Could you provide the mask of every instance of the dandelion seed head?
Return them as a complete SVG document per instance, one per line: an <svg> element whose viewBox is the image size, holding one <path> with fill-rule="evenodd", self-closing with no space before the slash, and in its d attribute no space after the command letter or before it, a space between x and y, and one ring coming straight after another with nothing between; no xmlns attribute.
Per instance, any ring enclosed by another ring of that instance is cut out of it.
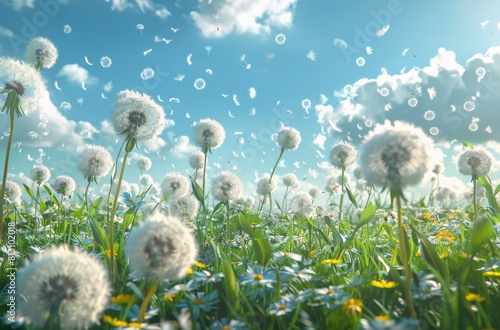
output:
<svg viewBox="0 0 500 330"><path fill-rule="evenodd" d="M290 127L284 127L278 132L276 140L277 143L280 148L288 150L296 150L301 141L301 136L299 131L294 128Z"/></svg>
<svg viewBox="0 0 500 330"><path fill-rule="evenodd" d="M429 133L433 136L435 136L439 134L439 128L437 127L432 127L429 129Z"/></svg>
<svg viewBox="0 0 500 330"><path fill-rule="evenodd" d="M275 179L273 177L270 181L270 175L265 175L263 178L258 181L257 186L256 192L258 195L265 196L272 192L276 189L277 185L277 183Z"/></svg>
<svg viewBox="0 0 500 330"><path fill-rule="evenodd" d="M192 168L196 170L200 169L204 167L205 155L204 153L198 150L197 150L192 153L191 154L189 158L189 164Z"/></svg>
<svg viewBox="0 0 500 330"><path fill-rule="evenodd" d="M65 175L61 175L56 178L52 184L53 189L59 194L66 196L71 196L74 191L76 187L76 184L73 178L70 177Z"/></svg>
<svg viewBox="0 0 500 330"><path fill-rule="evenodd" d="M144 174L140 176L139 179L140 184L146 187L147 187L151 186L154 182L154 181L151 175L147 174Z"/></svg>
<svg viewBox="0 0 500 330"><path fill-rule="evenodd" d="M286 41L286 36L283 34L281 33L275 36L275 42L279 45L283 45Z"/></svg>
<svg viewBox="0 0 500 330"><path fill-rule="evenodd" d="M408 105L411 107L416 107L418 103L418 102L417 98L413 98L415 97L411 98L408 101Z"/></svg>
<svg viewBox="0 0 500 330"><path fill-rule="evenodd" d="M425 120L430 121L434 120L435 118L435 112L431 110L427 110L424 114L424 116L423 116Z"/></svg>
<svg viewBox="0 0 500 330"><path fill-rule="evenodd" d="M306 192L298 192L291 200L289 209L292 211L300 213L305 213L309 212L309 211L312 206L312 198L310 194Z"/></svg>
<svg viewBox="0 0 500 330"><path fill-rule="evenodd" d="M22 193L20 186L16 183L10 180L6 180L4 194L7 199L12 202L15 202L21 197ZM2 187L2 183L0 181L0 188ZM3 202L3 197L2 199L0 202Z"/></svg>
<svg viewBox="0 0 500 330"><path fill-rule="evenodd" d="M155 73L155 72L152 68L148 67L148 68L143 69L141 73L140 74L141 79L146 80L152 79L154 77Z"/></svg>
<svg viewBox="0 0 500 330"><path fill-rule="evenodd" d="M466 101L463 105L463 110L468 111L466 112L471 112L475 110L475 106L476 106L474 101L472 100L468 100L470 101Z"/></svg>
<svg viewBox="0 0 500 330"><path fill-rule="evenodd" d="M338 168L345 168L351 166L356 161L357 157L357 152L351 144L345 142L341 142L332 147L330 154L330 160L331 164Z"/></svg>
<svg viewBox="0 0 500 330"><path fill-rule="evenodd" d="M468 127L468 129L472 132L474 132L478 130L478 124L474 122L472 123L470 123Z"/></svg>
<svg viewBox="0 0 500 330"><path fill-rule="evenodd" d="M36 37L31 39L26 48L25 56L26 62L35 66L39 66L48 69L54 66L58 58L58 53L57 49L53 43L49 39L41 37Z"/></svg>
<svg viewBox="0 0 500 330"><path fill-rule="evenodd" d="M240 178L236 175L232 173L227 171L223 171L212 178L212 183L211 192L213 196L216 200L223 201L233 201L239 197L243 190L243 184Z"/></svg>
<svg viewBox="0 0 500 330"><path fill-rule="evenodd" d="M92 181L107 175L111 169L113 165L113 161L111 156L109 152L104 148L100 146L92 145L85 145L78 149L78 158L77 165L78 169L84 176L86 180Z"/></svg>
<svg viewBox="0 0 500 330"><path fill-rule="evenodd" d="M72 251L65 246L47 248L43 254L37 254L30 263L20 269L16 281L19 296L18 303L19 313L23 322L37 328L43 328L50 313L59 312L60 324L62 329L86 329L97 323L109 300L111 288L108 279L107 272L102 264L97 260L84 252L78 250Z"/></svg>
<svg viewBox="0 0 500 330"><path fill-rule="evenodd" d="M106 56L105 56L100 59L100 65L104 68L108 68L112 65L112 61L110 57Z"/></svg>
<svg viewBox="0 0 500 330"><path fill-rule="evenodd" d="M144 157L140 157L137 161L137 166L139 170L144 171L148 171L152 166L152 162L150 158L143 156Z"/></svg>
<svg viewBox="0 0 500 330"><path fill-rule="evenodd" d="M204 148L208 148L213 149L217 148L221 146L225 138L225 131L221 124L215 120L209 119L203 119L198 122L194 128L194 141L199 147Z"/></svg>
<svg viewBox="0 0 500 330"><path fill-rule="evenodd" d="M433 153L433 142L421 129L407 123L396 121L393 125L387 121L384 125L378 125L364 138L363 145L363 152L360 160L365 179L370 184L386 187L392 190L400 190L405 187L418 184L422 179L431 166L431 156Z"/></svg>
<svg viewBox="0 0 500 330"><path fill-rule="evenodd" d="M195 196L191 194L188 194L181 197L175 197L170 200L169 201L171 214L187 221L193 220L196 216L198 212L199 203Z"/></svg>
<svg viewBox="0 0 500 330"><path fill-rule="evenodd" d="M49 168L43 165L35 165L31 171L31 179L39 185L49 180L51 173Z"/></svg>
<svg viewBox="0 0 500 330"><path fill-rule="evenodd" d="M206 86L206 83L204 79L202 78L198 78L194 81L194 85L195 89L199 90L203 90Z"/></svg>
<svg viewBox="0 0 500 330"><path fill-rule="evenodd" d="M462 151L458 156L457 165L459 172L464 175L469 175L475 178L487 175L490 173L494 159L491 153L482 147L477 147L471 151L470 149Z"/></svg>
<svg viewBox="0 0 500 330"><path fill-rule="evenodd" d="M128 137L132 137L138 141L149 140L153 139L160 135L166 126L167 122L165 118L165 114L162 107L157 104L147 95L138 92L125 90L118 93L114 110L113 111L113 124L116 132L120 134L124 134Z"/></svg>
<svg viewBox="0 0 500 330"><path fill-rule="evenodd" d="M172 197L181 197L185 195L189 192L190 187L190 183L188 179L180 173L176 172L172 172L166 174L162 181L161 186L163 194Z"/></svg>
<svg viewBox="0 0 500 330"><path fill-rule="evenodd" d="M297 177L294 173L287 173L283 178L283 182L285 185L286 186L290 188L296 188L299 186L300 182Z"/></svg>
<svg viewBox="0 0 500 330"><path fill-rule="evenodd" d="M129 236L125 245L125 253L129 260L129 266L132 271L131 276L135 278L163 281L166 280L177 280L186 276L185 270L191 267L195 263L197 252L197 246L194 238L182 221L176 217L169 217L165 216L160 213L154 213L149 216L144 223L134 229Z"/></svg>

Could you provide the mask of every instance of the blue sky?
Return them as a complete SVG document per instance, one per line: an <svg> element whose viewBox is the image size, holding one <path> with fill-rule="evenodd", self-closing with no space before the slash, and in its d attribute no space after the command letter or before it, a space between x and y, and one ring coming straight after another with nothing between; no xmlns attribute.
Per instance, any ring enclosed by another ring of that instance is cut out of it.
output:
<svg viewBox="0 0 500 330"><path fill-rule="evenodd" d="M149 173L158 181L169 171L190 173L187 158L195 148L192 144L193 122L209 117L218 120L225 127L227 136L223 146L210 156L211 174L226 169L241 175L250 194L255 176L270 172L279 152L271 138L281 123L297 128L303 134L299 150L285 153L278 175L294 172L303 180L302 190L314 185L322 188L332 168L328 166L329 148L340 140L351 140L356 145L372 126L385 120L408 120L421 127L429 134L434 126L434 137L442 151L448 177L457 175L451 158L459 152L461 138L484 145L499 158L500 134L500 92L500 2L491 0L476 2L462 0L424 1L398 0L381 1L277 0L206 1L100 0L2 0L0 4L0 55L24 59L25 44L34 36L43 36L53 41L59 51L59 59L54 67L43 72L49 94L38 111L18 121L15 134L17 143L10 169L14 179L21 182L37 160L54 169L53 175L70 174L82 185L84 177L74 170L75 150L84 143L104 145L116 156L119 146L110 125L114 98L121 89L132 89L147 93L163 106L171 124L157 141L139 146L126 173L126 180L137 182L136 159L142 155L152 159L153 166ZM150 67L156 74L149 80L141 79L141 72ZM205 89L197 90L193 84L198 77L206 81ZM428 110L434 111L435 119L429 122L422 115ZM111 58L111 66L103 67L100 63L102 57ZM9 129L4 116L0 123L2 133ZM308 112L301 105L304 98L311 101ZM280 33L287 39L281 45L275 41ZM484 77L478 77L476 68L484 68ZM475 109L469 112L462 110L466 103ZM408 102L411 98L418 102L413 108ZM458 176L464 183L470 179Z"/></svg>

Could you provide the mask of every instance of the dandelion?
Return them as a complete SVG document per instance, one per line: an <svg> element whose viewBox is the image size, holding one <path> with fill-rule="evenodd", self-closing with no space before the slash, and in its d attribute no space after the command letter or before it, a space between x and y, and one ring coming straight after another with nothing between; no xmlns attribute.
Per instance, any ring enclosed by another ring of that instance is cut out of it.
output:
<svg viewBox="0 0 500 330"><path fill-rule="evenodd" d="M202 168L203 168L205 155L204 154L204 153L198 150L195 150L189 157L189 165L196 171Z"/></svg>
<svg viewBox="0 0 500 330"><path fill-rule="evenodd" d="M241 193L243 189L243 185L239 177L232 173L227 171L224 171L216 175L212 179L212 194L215 199L221 201L228 201L235 200Z"/></svg>
<svg viewBox="0 0 500 330"><path fill-rule="evenodd" d="M143 156L137 160L137 167L141 172L148 171L150 168L151 170L152 163L151 159Z"/></svg>
<svg viewBox="0 0 500 330"><path fill-rule="evenodd" d="M278 132L277 136L276 141L278 145L281 149L292 150L298 149L297 148L301 141L301 136L299 131L291 127L284 127Z"/></svg>
<svg viewBox="0 0 500 330"><path fill-rule="evenodd" d="M217 148L221 146L225 138L225 131L221 124L215 120L209 119L201 119L196 125L194 129L194 141L197 145L203 149L213 149Z"/></svg>
<svg viewBox="0 0 500 330"><path fill-rule="evenodd" d="M363 305L362 301L354 298L351 298L343 304L343 309L348 313L353 314L351 315L361 314Z"/></svg>
<svg viewBox="0 0 500 330"><path fill-rule="evenodd" d="M35 165L31 171L31 179L39 185L49 180L51 174L50 169L43 165Z"/></svg>
<svg viewBox="0 0 500 330"><path fill-rule="evenodd" d="M52 184L52 186L56 192L62 195L63 196L71 196L74 191L76 187L76 184L73 178L70 177L65 175L61 175L56 178Z"/></svg>
<svg viewBox="0 0 500 330"><path fill-rule="evenodd" d="M139 177L139 182L142 186L147 187L148 187L154 184L154 181L151 175L147 174L144 174Z"/></svg>
<svg viewBox="0 0 500 330"><path fill-rule="evenodd" d="M116 132L125 136L126 140L133 139L134 141L150 140L156 138L162 132L166 125L165 113L162 108L158 105L147 95L137 92L129 90L125 90L118 93L114 110L113 111L113 124Z"/></svg>
<svg viewBox="0 0 500 330"><path fill-rule="evenodd" d="M190 186L190 181L181 174L177 172L172 172L166 174L162 181L161 186L163 194L167 196L176 198L184 196L189 192Z"/></svg>
<svg viewBox="0 0 500 330"><path fill-rule="evenodd" d="M482 302L486 299L485 298L478 294L474 293L468 293L465 297L466 300L470 302Z"/></svg>
<svg viewBox="0 0 500 330"><path fill-rule="evenodd" d="M357 157L357 152L351 144L343 142L341 142L332 147L330 154L330 163L336 167L341 169L341 184L342 194L340 198L339 213L339 220L343 219L342 218L342 209L344 194L343 194L345 187L345 171L346 167L351 166L356 161Z"/></svg>
<svg viewBox="0 0 500 330"><path fill-rule="evenodd" d="M5 180L5 185L1 184L0 185L0 189L4 191L4 198L8 198L6 199L11 202L16 202L21 197L22 193L20 186L16 183L10 180Z"/></svg>
<svg viewBox="0 0 500 330"><path fill-rule="evenodd" d="M296 188L298 187L300 183L298 179L294 173L289 173L285 175L282 180L286 187L292 188Z"/></svg>
<svg viewBox="0 0 500 330"><path fill-rule="evenodd" d="M17 305L22 322L37 328L86 329L93 324L98 324L100 315L107 305L111 289L105 268L100 262L87 254L78 250L72 251L65 246L47 248L43 254L37 254L32 261L19 270L15 285L18 289Z"/></svg>
<svg viewBox="0 0 500 330"><path fill-rule="evenodd" d="M288 208L294 212L302 212L302 213L309 210L312 206L312 199L311 195L305 192L298 192L292 199L290 203L290 207Z"/></svg>
<svg viewBox="0 0 500 330"><path fill-rule="evenodd" d="M408 105L413 108L414 107L416 107L418 103L418 102L417 98L410 98L408 101Z"/></svg>
<svg viewBox="0 0 500 330"><path fill-rule="evenodd" d="M465 150L459 154L457 164L459 172L465 175L472 175L473 180L479 178L479 177L488 175L490 172L494 161L493 157L490 152L485 149L481 147L477 147L473 149L469 149Z"/></svg>
<svg viewBox="0 0 500 330"><path fill-rule="evenodd" d="M169 200L171 214L178 217L182 218L186 221L189 221L195 218L198 212L199 204L198 200L192 194L188 194L181 197L175 197Z"/></svg>
<svg viewBox="0 0 500 330"><path fill-rule="evenodd" d="M485 271L487 272L483 272L483 276L488 277L500 277L500 271Z"/></svg>
<svg viewBox="0 0 500 330"><path fill-rule="evenodd" d="M79 171L83 174L85 179L87 179L89 183L93 181L97 183L97 179L107 175L111 169L113 165L113 161L111 156L109 152L104 148L100 146L90 145L85 145L80 147L78 151L78 156L77 167Z"/></svg>
<svg viewBox="0 0 500 330"><path fill-rule="evenodd" d="M432 127L429 129L429 133L434 136L438 135L439 133L439 128L437 127Z"/></svg>
<svg viewBox="0 0 500 330"><path fill-rule="evenodd" d="M322 191L317 187L312 187L311 189L310 187L309 194L312 198L312 199L316 198L321 195Z"/></svg>
<svg viewBox="0 0 500 330"><path fill-rule="evenodd" d="M27 63L34 65L36 69L40 71L43 67L44 68L48 69L54 66L58 58L58 53L57 49L53 43L49 39L41 37L37 37L32 39L31 39L26 48L25 58Z"/></svg>

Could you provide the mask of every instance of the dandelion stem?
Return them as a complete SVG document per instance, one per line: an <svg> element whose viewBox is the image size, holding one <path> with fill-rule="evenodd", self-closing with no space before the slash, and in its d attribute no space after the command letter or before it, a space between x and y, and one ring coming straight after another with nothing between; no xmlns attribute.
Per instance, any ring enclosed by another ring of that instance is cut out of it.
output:
<svg viewBox="0 0 500 330"><path fill-rule="evenodd" d="M110 218L108 220L108 239L110 247L110 278L113 285L115 281L115 274L114 253L114 236L113 232L115 213L116 215L117 204L124 172L125 168L126 162L128 155L132 148L129 148L129 143L127 143L124 158L123 158L119 176L114 196L111 214Z"/></svg>
<svg viewBox="0 0 500 330"><path fill-rule="evenodd" d="M140 309L138 317L138 322L140 323L142 322L144 318L146 313L146 309L158 287L158 282L159 281L155 280L152 285L148 293L142 303Z"/></svg>
<svg viewBox="0 0 500 330"><path fill-rule="evenodd" d="M11 109L10 113L10 128L9 135L6 148L6 152L4 166L2 184L0 188L0 199L1 197L0 206L0 244L2 241L4 223L3 204L5 196L5 190L9 163L11 146L14 129L14 120L15 116L14 109ZM7 105L7 100L5 102ZM8 96L10 96L10 92Z"/></svg>
<svg viewBox="0 0 500 330"><path fill-rule="evenodd" d="M228 253L230 251L231 243L231 233L230 216L230 212L229 201L226 201L225 204L226 208L227 224L227 249Z"/></svg>
<svg viewBox="0 0 500 330"><path fill-rule="evenodd" d="M476 197L477 183L477 178L475 177L473 177L473 199L474 217L474 222L477 218L477 201Z"/></svg>
<svg viewBox="0 0 500 330"><path fill-rule="evenodd" d="M205 156L204 159L203 175L202 182L202 197L203 203L202 208L203 206L204 215L206 212L205 197L206 179L206 173L207 163L208 153L208 149L204 148L203 151Z"/></svg>
<svg viewBox="0 0 500 330"><path fill-rule="evenodd" d="M405 278L404 285L404 292L405 300L407 304L410 316L411 318L416 318L416 312L413 303L411 293L411 283L412 277L410 265L408 246L408 239L402 223L401 204L401 195L396 193L395 197L397 206L398 229L399 233L399 240L401 252L401 257L404 269Z"/></svg>
<svg viewBox="0 0 500 330"><path fill-rule="evenodd" d="M339 229L340 229L342 218L342 208L343 204L344 194L345 189L344 189L345 171L345 166L342 166L341 169L341 192L339 208Z"/></svg>

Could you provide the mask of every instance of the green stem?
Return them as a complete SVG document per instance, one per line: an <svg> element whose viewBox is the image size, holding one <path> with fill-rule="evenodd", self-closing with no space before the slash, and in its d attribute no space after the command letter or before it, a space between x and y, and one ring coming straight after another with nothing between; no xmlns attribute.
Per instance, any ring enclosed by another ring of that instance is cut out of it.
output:
<svg viewBox="0 0 500 330"><path fill-rule="evenodd" d="M146 313L146 309L158 287L158 282L159 281L155 280L152 285L149 291L141 305L138 317L138 323L142 323Z"/></svg>
<svg viewBox="0 0 500 330"><path fill-rule="evenodd" d="M204 215L206 212L205 197L206 181L206 175L207 163L208 153L208 149L204 148L203 150L204 154L204 164L203 171L202 186L202 190L203 196L202 194L203 203L202 208L203 206Z"/></svg>
<svg viewBox="0 0 500 330"><path fill-rule="evenodd" d="M401 252L401 256L404 269L405 278L404 285L404 294L407 305L409 312L411 318L416 318L416 312L413 304L411 292L411 285L412 277L410 265L408 246L406 243L408 242L408 238L406 236L406 232L403 227L401 211L401 196L396 193L397 213L398 222L399 240Z"/></svg>
<svg viewBox="0 0 500 330"><path fill-rule="evenodd" d="M3 206L4 204L5 189L7 178L10 155L12 140L14 129L14 120L15 116L14 109L11 109L9 115L10 113L10 130L6 148L6 153L5 157L3 174L2 185L0 188L0 199L1 197L0 204L0 244L2 241L4 222ZM7 95L10 96L10 93ZM5 102L7 103L7 99Z"/></svg>
<svg viewBox="0 0 500 330"><path fill-rule="evenodd" d="M124 158L123 158L119 176L114 196L110 218L108 220L108 238L110 249L110 278L113 285L115 281L114 249L114 235L113 231L114 225L114 220L116 212L121 185L123 178L127 157L133 146L131 142L132 147L130 147L128 141L127 143Z"/></svg>
<svg viewBox="0 0 500 330"><path fill-rule="evenodd" d="M287 196L289 191L289 187L287 185L282 202L281 208L282 212L281 214L282 218L286 213L287 209L286 201L287 203Z"/></svg>
<svg viewBox="0 0 500 330"><path fill-rule="evenodd" d="M339 208L339 231L340 229L342 218L342 210L344 195L344 189L345 172L345 168L346 167L342 166L341 171L341 192Z"/></svg>
<svg viewBox="0 0 500 330"><path fill-rule="evenodd" d="M271 183L271 181L277 166L285 150L283 147L280 152L279 156L274 166L269 179L269 183Z"/></svg>
<svg viewBox="0 0 500 330"><path fill-rule="evenodd" d="M476 192L477 184L477 178L473 177L473 200L474 214L474 218L473 220L474 222L477 218L478 213L477 208Z"/></svg>
<svg viewBox="0 0 500 330"><path fill-rule="evenodd" d="M231 249L231 233L230 216L230 212L229 201L226 201L225 204L226 208L227 222L227 252L229 253Z"/></svg>

